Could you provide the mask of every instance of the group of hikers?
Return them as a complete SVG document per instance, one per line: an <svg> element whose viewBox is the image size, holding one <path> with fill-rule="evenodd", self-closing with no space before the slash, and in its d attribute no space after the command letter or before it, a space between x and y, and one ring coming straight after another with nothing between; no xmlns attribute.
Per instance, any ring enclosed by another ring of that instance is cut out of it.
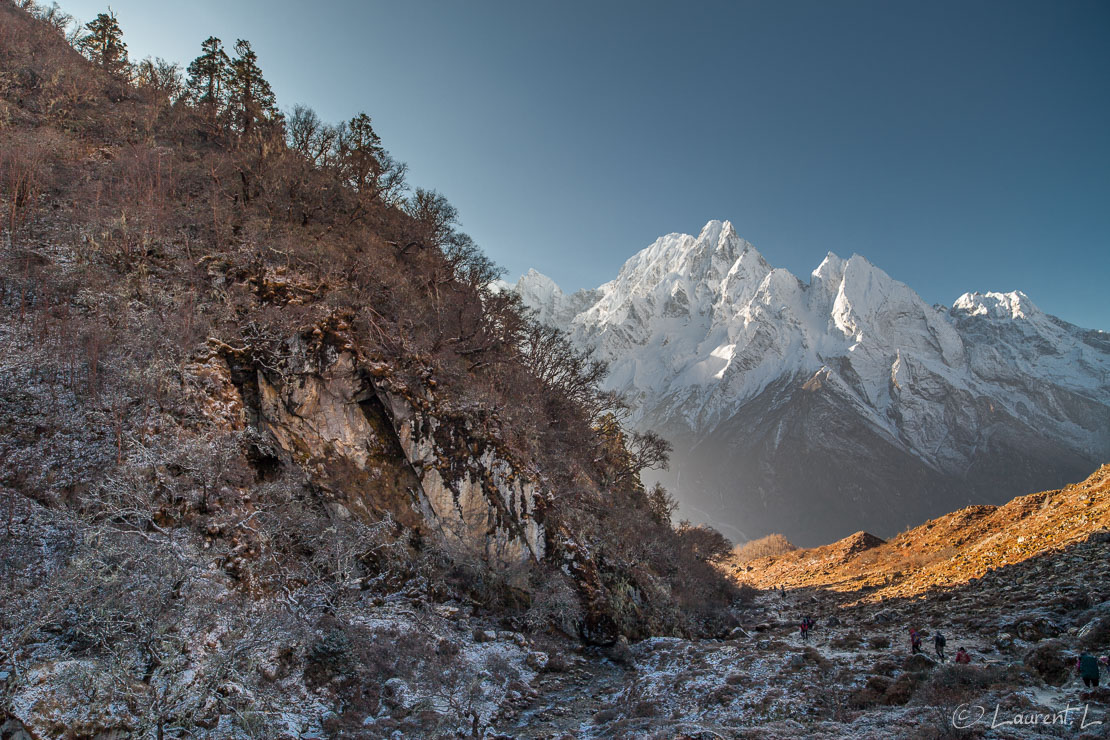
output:
<svg viewBox="0 0 1110 740"><path fill-rule="evenodd" d="M946 638L939 630L933 637L934 649L940 662L944 662L948 659L945 654ZM804 615L800 624L800 635L803 642L808 642L809 633L816 626L816 622L808 615ZM909 633L911 645L911 654L918 654L922 652L922 633L914 628L910 628ZM971 656L964 647L960 647L954 657L954 661L959 664L967 664L971 662Z"/></svg>
<svg viewBox="0 0 1110 740"><path fill-rule="evenodd" d="M1075 671L1087 688L1097 688L1100 684L1100 671L1110 672L1110 657L1106 656L1098 658L1084 650L1076 660ZM938 658L943 663L946 659L944 651L946 643L946 638L939 630L933 637L935 651ZM911 654L921 653L922 635L918 630L910 627ZM967 664L971 663L971 657L964 647L959 647L954 659L957 664Z"/></svg>
<svg viewBox="0 0 1110 740"><path fill-rule="evenodd" d="M1109 670L1107 657L1097 659L1085 652L1076 661L1076 672L1080 674L1086 686L1096 688L1099 684L1099 669L1100 663L1104 670ZM933 636L933 644L936 655L940 662L946 662L948 658L945 653L947 640L943 632L937 631ZM911 654L922 654L923 634L915 628L909 628ZM816 626L816 622L808 615L804 615L800 624L800 634L803 642L808 642L809 633ZM971 655L966 648L961 646L952 658L956 664L970 664L972 660Z"/></svg>
<svg viewBox="0 0 1110 740"><path fill-rule="evenodd" d="M1076 660L1075 671L1088 689L1100 686L1100 671L1106 671L1110 676L1110 657L1106 656L1098 658L1084 650ZM947 660L945 649L947 640L942 632L938 631L933 635L934 650L939 661L943 663ZM912 626L909 631L911 654L922 654L923 634ZM802 642L808 642L809 633L817 624L808 614L802 617L800 625L800 634ZM960 647L952 658L956 664L971 664L972 658L966 648ZM786 596L785 587L779 587L779 591L784 600Z"/></svg>

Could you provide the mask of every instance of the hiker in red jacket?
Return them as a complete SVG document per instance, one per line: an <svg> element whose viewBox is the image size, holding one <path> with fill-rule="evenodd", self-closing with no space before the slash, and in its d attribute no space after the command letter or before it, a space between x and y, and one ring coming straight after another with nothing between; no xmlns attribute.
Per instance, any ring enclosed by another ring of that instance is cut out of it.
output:
<svg viewBox="0 0 1110 740"><path fill-rule="evenodd" d="M971 661L971 657L964 647L960 647L957 652L955 656L955 663L960 664L969 664Z"/></svg>
<svg viewBox="0 0 1110 740"><path fill-rule="evenodd" d="M909 633L911 641L911 654L917 654L921 652L921 648L922 640L920 635L916 629L910 627Z"/></svg>

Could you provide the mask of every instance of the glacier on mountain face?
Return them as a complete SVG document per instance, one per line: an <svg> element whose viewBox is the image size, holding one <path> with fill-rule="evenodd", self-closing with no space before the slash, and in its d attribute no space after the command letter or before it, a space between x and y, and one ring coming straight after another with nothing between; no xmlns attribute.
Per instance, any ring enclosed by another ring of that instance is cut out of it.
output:
<svg viewBox="0 0 1110 740"><path fill-rule="evenodd" d="M998 500L1085 475L1110 454L1110 335L1084 330L1040 311L1024 293L967 293L948 308L927 305L915 292L857 254L845 260L830 252L804 283L787 270L773 268L727 221L710 221L697 236L670 233L627 260L615 279L594 290L566 294L550 279L532 269L513 287L541 321L563 328L574 343L609 363L608 387L624 394L632 404L632 426L657 428L675 444L674 471L663 475L689 511L746 537L782 528L799 540L819 541L870 526L881 534L964 503Z"/></svg>

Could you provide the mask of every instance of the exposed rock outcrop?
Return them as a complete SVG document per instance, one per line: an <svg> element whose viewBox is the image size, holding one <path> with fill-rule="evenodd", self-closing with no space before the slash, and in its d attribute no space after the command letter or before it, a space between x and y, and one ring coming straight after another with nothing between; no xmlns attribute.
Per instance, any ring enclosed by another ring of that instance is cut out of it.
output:
<svg viewBox="0 0 1110 740"><path fill-rule="evenodd" d="M363 361L348 349L310 348L299 338L288 349L288 359L278 368L264 365L255 358L237 357L239 367L227 369L237 380L246 405L254 405L254 423L271 437L284 458L305 470L330 500L329 509L343 517L345 511L368 520L386 516L422 534L436 533L449 545L478 554L491 563L508 564L543 558L544 545L539 486L499 449L495 439L484 439L464 415L438 411L432 390L425 388L416 393L394 378L388 365Z"/></svg>
<svg viewBox="0 0 1110 740"><path fill-rule="evenodd" d="M538 485L524 476L490 444L483 448L431 412L421 411L398 393L380 392L407 463L419 476L422 512L447 540L461 545L481 543L487 560L519 561L529 557L540 559L544 553L544 535L537 502L542 501Z"/></svg>

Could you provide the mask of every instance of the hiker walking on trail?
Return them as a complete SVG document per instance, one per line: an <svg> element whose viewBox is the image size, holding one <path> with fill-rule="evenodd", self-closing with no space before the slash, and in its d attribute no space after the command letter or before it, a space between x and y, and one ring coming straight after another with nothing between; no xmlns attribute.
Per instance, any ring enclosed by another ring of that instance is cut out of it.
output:
<svg viewBox="0 0 1110 740"><path fill-rule="evenodd" d="M941 662L945 661L944 649L946 644L946 639L942 633L938 631L934 637L934 644L936 653Z"/></svg>
<svg viewBox="0 0 1110 740"><path fill-rule="evenodd" d="M922 640L920 635L916 629L910 628L909 632L911 643L911 654L917 654L921 652L921 646Z"/></svg>
<svg viewBox="0 0 1110 740"><path fill-rule="evenodd" d="M1076 670L1084 682L1085 687L1090 688L1099 687L1100 677L1098 660L1088 652L1084 651L1079 657L1076 662Z"/></svg>
<svg viewBox="0 0 1110 740"><path fill-rule="evenodd" d="M813 626L813 620L808 616L804 616L801 623L800 628L802 640L806 643L808 640L808 635L810 630Z"/></svg>
<svg viewBox="0 0 1110 740"><path fill-rule="evenodd" d="M965 665L971 663L971 657L964 647L960 647L957 652L954 659L956 664L961 664Z"/></svg>

